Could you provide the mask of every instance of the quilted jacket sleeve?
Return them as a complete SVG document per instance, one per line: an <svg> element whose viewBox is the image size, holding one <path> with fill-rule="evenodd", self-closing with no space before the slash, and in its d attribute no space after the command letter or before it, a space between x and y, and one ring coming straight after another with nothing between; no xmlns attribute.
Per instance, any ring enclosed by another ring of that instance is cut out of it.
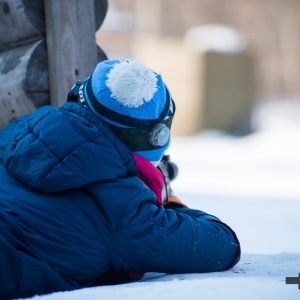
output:
<svg viewBox="0 0 300 300"><path fill-rule="evenodd" d="M161 206L156 206L151 202L145 201L127 211L123 212L124 220L119 226L114 238L112 253L112 262L116 270L121 270L143 272L188 273L194 273L218 271L228 269L235 265L239 260L240 250L239 243L234 232L217 218L204 212L187 208L166 209Z"/></svg>

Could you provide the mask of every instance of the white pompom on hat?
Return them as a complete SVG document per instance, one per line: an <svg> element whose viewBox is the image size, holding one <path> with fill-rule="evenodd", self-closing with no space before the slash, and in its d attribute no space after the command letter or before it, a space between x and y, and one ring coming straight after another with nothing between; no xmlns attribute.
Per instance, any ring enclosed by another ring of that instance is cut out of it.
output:
<svg viewBox="0 0 300 300"><path fill-rule="evenodd" d="M89 107L95 112L100 115L105 122L111 125L123 128L137 128L150 126L154 126L164 120L167 116L172 106L172 101L168 90L160 74L155 72L149 68L142 62L135 60L125 59L127 60L107 60L103 61L98 64L89 78L84 82L83 95ZM150 160L159 160L165 150L169 146L169 141L165 146L149 151L141 151L139 154ZM151 152L148 156L145 152Z"/></svg>
<svg viewBox="0 0 300 300"><path fill-rule="evenodd" d="M120 104L130 108L134 107L135 108L142 106L145 102L149 102L153 97L157 90L157 80L156 75L141 62L137 61L129 61L127 60L115 65L109 72L107 75L106 85L112 93L112 97L114 97Z"/></svg>

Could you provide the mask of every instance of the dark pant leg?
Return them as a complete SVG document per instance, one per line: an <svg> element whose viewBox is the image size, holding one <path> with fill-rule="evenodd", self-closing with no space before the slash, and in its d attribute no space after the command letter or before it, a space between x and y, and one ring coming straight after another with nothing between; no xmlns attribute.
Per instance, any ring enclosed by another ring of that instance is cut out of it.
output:
<svg viewBox="0 0 300 300"><path fill-rule="evenodd" d="M3 218L0 222L0 299L9 299L21 297L30 297L37 294L44 294L59 291L68 290L72 289L68 283L50 266L44 261L35 256L18 241L8 229L7 226L3 226Z"/></svg>

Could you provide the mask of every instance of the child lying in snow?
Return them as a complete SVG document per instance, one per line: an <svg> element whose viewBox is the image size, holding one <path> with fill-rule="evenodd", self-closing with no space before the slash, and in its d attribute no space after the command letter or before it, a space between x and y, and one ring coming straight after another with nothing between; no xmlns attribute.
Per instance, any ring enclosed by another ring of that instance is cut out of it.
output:
<svg viewBox="0 0 300 300"><path fill-rule="evenodd" d="M113 281L120 274L130 274L122 280L137 279L145 272L183 273L220 271L230 268L237 263L240 253L239 243L234 232L217 218L204 212L188 208L172 195L162 197L164 181L162 173L156 168L170 142L170 129L176 106L161 76L136 60L107 60L98 64L89 78L83 82L77 82L68 95L68 102L60 108L46 106L29 115L18 118L0 132L0 266L0 299L28 297L38 294L78 289L99 284L106 278Z"/></svg>

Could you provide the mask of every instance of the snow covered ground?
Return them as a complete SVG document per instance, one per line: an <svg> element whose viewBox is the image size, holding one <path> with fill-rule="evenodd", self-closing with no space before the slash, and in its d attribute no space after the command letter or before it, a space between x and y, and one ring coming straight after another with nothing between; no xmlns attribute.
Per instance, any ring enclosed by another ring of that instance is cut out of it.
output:
<svg viewBox="0 0 300 300"><path fill-rule="evenodd" d="M240 240L242 249L242 257L240 263L230 271L204 274L191 274L169 275L154 273L147 273L141 281L130 284L92 288L43 296L33 298L44 300L108 299L139 300L162 299L166 300L185 299L216 299L245 300L262 299L267 300L300 299L300 291L296 284L286 285L285 277L297 277L300 270L300 127L290 125L264 129L243 138L238 138L215 132L205 132L193 137L174 137L169 152L173 161L179 165L180 174L173 184L173 189L182 200L191 207L206 211L217 216L233 228Z"/></svg>

